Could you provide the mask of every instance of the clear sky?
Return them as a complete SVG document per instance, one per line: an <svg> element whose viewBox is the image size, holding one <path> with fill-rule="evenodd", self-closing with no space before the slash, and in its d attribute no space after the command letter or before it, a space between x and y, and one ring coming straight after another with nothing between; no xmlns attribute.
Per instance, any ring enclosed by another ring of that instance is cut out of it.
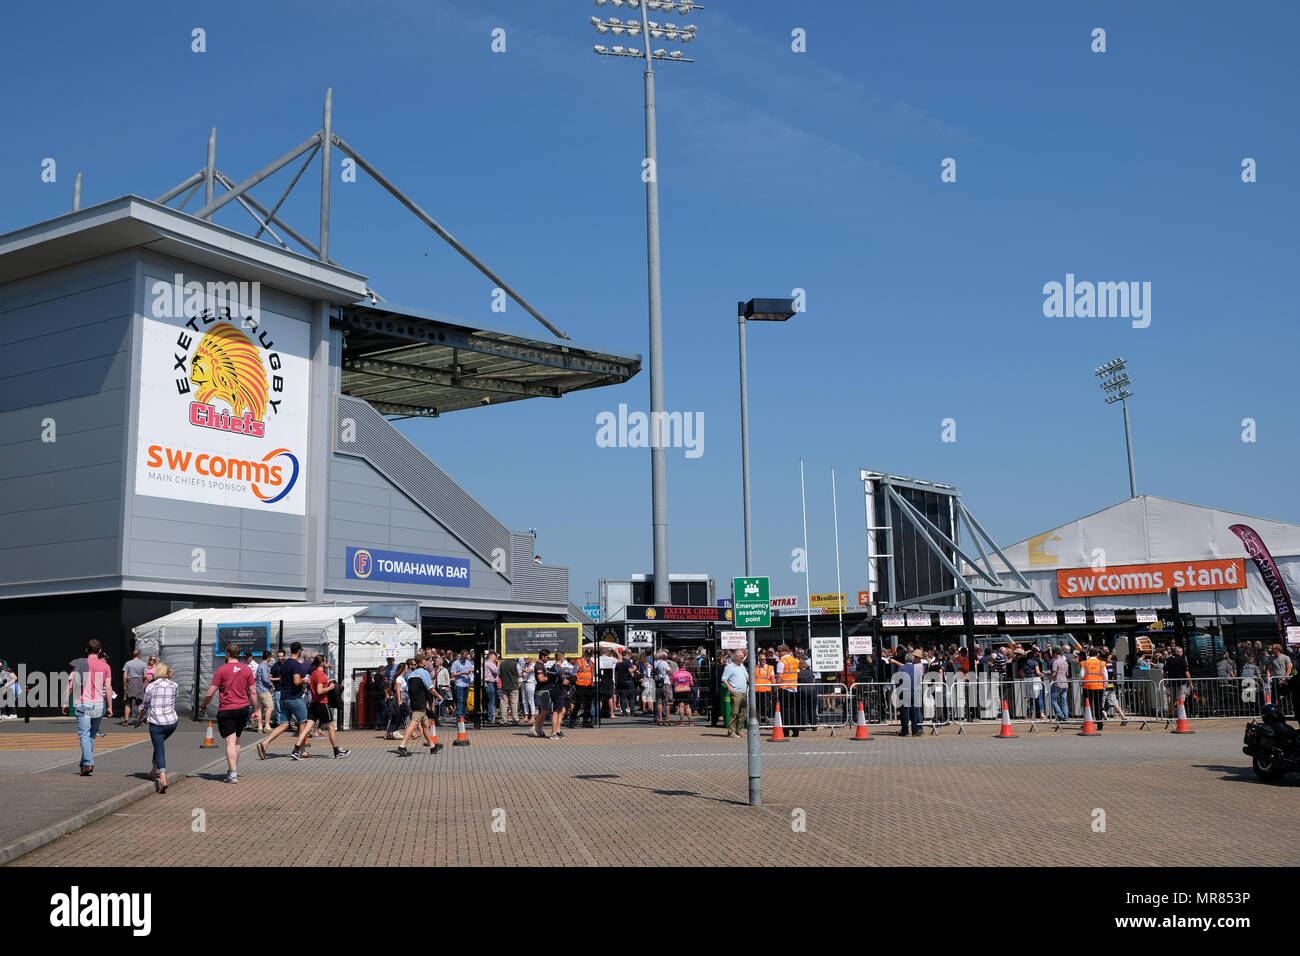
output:
<svg viewBox="0 0 1300 956"><path fill-rule="evenodd" d="M755 565L779 593L803 592L790 552L802 544L798 458L806 459L811 590L835 590L830 468L838 470L843 589L865 587L861 467L953 483L996 539L1008 544L1121 500L1129 494L1120 408L1106 406L1091 369L1121 354L1129 360L1138 491L1297 523L1296 299L1300 4L1279 0L1243 7L1211 2L790 2L715 0L682 21L698 25L692 64L664 64L658 73L666 408L704 417L703 455L668 452L671 567L728 579L742 569L735 301L805 290L807 311L788 323L749 327ZM50 218L69 209L75 172L85 174L83 206L131 193L155 197L202 166L208 128L218 127L218 167L239 181L315 132L326 86L334 86L335 129L578 342L648 355L641 67L595 54L589 16L615 13L588 0L287 0L196 5L146 0L124 4L50 2L7 6L1 15L0 232ZM404 432L512 528L536 528L545 561L570 566L573 599L595 596L598 579L651 570L649 451L596 445L598 413L648 408L649 370L622 386L403 423ZM547 337L518 305L494 315L490 283L363 175L355 185L335 181L331 254L391 301ZM1046 318L1043 285L1081 281L1150 283L1150 325L1136 329L1128 318ZM314 170L285 215L315 238ZM232 205L216 221L244 230L252 220ZM57 183L40 182L42 158L57 159ZM206 53L191 51L193 28L206 30ZM956 182L941 182L943 159L956 160ZM1243 159L1255 160L1257 182L1242 182ZM505 29L505 53L492 52L493 29ZM1106 52L1092 52L1094 28L1105 29ZM288 173L257 193L271 202ZM807 52L792 51L793 30L804 30Z"/></svg>

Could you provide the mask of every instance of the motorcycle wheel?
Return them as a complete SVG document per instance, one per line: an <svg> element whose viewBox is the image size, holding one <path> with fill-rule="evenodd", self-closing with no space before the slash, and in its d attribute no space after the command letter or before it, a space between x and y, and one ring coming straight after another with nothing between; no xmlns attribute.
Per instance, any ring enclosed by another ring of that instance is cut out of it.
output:
<svg viewBox="0 0 1300 956"><path fill-rule="evenodd" d="M1253 758L1253 769L1258 779L1267 783L1277 782L1285 774L1285 770L1278 767L1276 759L1272 757L1257 756Z"/></svg>

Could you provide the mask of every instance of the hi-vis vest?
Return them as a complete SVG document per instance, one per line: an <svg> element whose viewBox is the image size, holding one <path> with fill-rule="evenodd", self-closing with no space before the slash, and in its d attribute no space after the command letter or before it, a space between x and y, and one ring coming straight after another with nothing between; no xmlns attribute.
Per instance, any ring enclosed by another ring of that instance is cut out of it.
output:
<svg viewBox="0 0 1300 956"><path fill-rule="evenodd" d="M576 674L575 681L578 686L592 686L594 682L594 673L595 667L593 662L585 658L578 661L576 668Z"/></svg>
<svg viewBox="0 0 1300 956"><path fill-rule="evenodd" d="M775 674L775 667L769 664L767 665L760 665L755 667L755 692L769 692L773 686Z"/></svg>
<svg viewBox="0 0 1300 956"><path fill-rule="evenodd" d="M781 658L781 661L784 666L783 671L780 675L780 683L782 687L797 687L797 676L799 668L797 659L792 655L787 655Z"/></svg>
<svg viewBox="0 0 1300 956"><path fill-rule="evenodd" d="M1106 673L1105 667L1099 659L1088 658L1082 664L1083 688L1090 690L1097 690L1104 689Z"/></svg>

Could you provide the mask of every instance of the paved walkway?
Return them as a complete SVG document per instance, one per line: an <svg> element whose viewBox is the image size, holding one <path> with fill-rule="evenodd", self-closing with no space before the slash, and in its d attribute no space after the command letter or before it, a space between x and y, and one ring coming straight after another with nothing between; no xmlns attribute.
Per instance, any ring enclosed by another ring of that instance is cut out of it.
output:
<svg viewBox="0 0 1300 956"><path fill-rule="evenodd" d="M1300 849L1283 841L1262 858L1221 839L1225 820L1282 818L1294 808L1296 777L1277 787L1257 783L1240 748L1241 721L1199 724L1194 737L1126 728L1088 739L1065 733L994 740L995 726L983 726L965 736L901 738L886 730L864 743L807 732L787 744L764 742L763 808L748 808L745 745L713 729L636 727L570 731L567 741L531 740L519 729L493 729L472 735L470 748L447 747L439 756L396 757L393 744L362 730L343 735L352 757L335 761L321 745L312 760L293 762L283 737L265 762L246 749L238 785L221 784L217 773L180 780L162 797L152 795L16 861L20 865L71 865L92 856L124 865L279 865L342 866L362 864L653 865L903 864L908 865L1151 865L1300 864ZM286 847L286 824L301 833L301 851Z"/></svg>
<svg viewBox="0 0 1300 956"><path fill-rule="evenodd" d="M80 747L73 719L65 717L0 722L0 862L10 855L4 849L18 844L17 850L37 841L24 840L49 829L77 825L152 792L153 786L147 776L153 754L147 729L123 728L115 721L105 720L101 726L106 735L95 742L95 773L87 778L79 775ZM223 755L222 749L200 749L206 724L182 721L168 744L169 779L177 780Z"/></svg>

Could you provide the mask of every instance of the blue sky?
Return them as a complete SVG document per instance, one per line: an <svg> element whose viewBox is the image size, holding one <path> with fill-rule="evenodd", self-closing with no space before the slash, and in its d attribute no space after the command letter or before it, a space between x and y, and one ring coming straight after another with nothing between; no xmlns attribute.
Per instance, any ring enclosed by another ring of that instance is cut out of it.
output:
<svg viewBox="0 0 1300 956"><path fill-rule="evenodd" d="M804 590L789 555L801 542L798 457L806 459L812 591L835 590L830 468L838 470L843 589L865 587L861 467L951 482L996 539L1008 544L1127 497L1121 411L1104 405L1090 370L1119 354L1129 358L1138 491L1295 522L1300 429L1296 423L1298 139L1295 117L1300 6L1268 1L1243 12L1219 3L793 3L714 1L688 19L699 26L693 64L665 64L658 72L666 407L705 416L703 456L668 453L671 567L728 579L742 569L735 301L807 290L807 311L785 325L752 326L749 338L755 563L779 594ZM0 164L0 232L66 212L76 171L84 173L86 206L131 192L154 197L202 166L208 128L218 127L218 166L238 181L317 130L325 87L334 86L336 130L580 343L647 354L641 70L636 62L595 57L591 0L376 0L183 5L145 0L128 5L57 2L6 10L0 76L7 90ZM607 409L648 407L648 370L624 386L404 423L402 430L512 528L536 528L545 560L572 568L571 593L580 604L599 579L651 569L649 451L596 447L596 416ZM332 255L394 302L546 336L519 306L491 313L491 283L365 178L334 187ZM1070 273L1082 280L1151 282L1151 326L1137 330L1124 318L1044 318L1042 285ZM287 207L287 217L314 238L314 170ZM244 230L251 219L229 206L217 221ZM57 158L58 183L40 182L40 161ZM190 52L192 28L207 30L207 53ZM1257 160L1258 182L1241 182L1242 158ZM943 158L957 160L957 182L939 181ZM1090 51L1093 28L1106 29L1106 53ZM793 29L806 30L807 53L791 52ZM956 442L941 442L942 419L956 419ZM495 27L506 30L506 53L490 51ZM1256 442L1242 442L1243 418L1256 420Z"/></svg>

